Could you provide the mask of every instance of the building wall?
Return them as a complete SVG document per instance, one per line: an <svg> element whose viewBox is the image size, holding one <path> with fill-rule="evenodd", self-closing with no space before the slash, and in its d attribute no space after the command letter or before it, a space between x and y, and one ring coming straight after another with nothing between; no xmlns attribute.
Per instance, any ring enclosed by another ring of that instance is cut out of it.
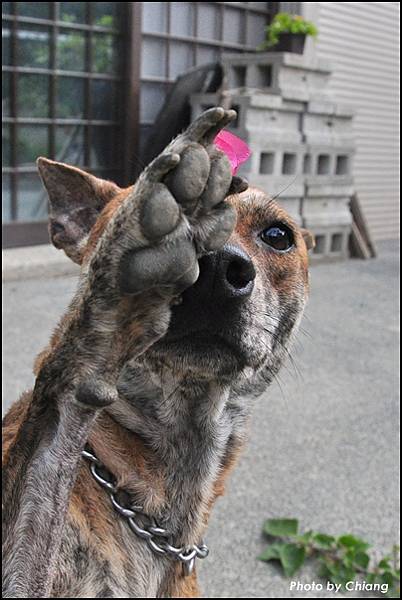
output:
<svg viewBox="0 0 402 600"><path fill-rule="evenodd" d="M399 2L321 2L317 3L304 3L304 17L313 19L320 29L317 42L309 42L307 50L331 61L334 71L331 82L331 87L337 99L353 106L357 112L354 123L357 145L354 167L356 189L363 206L373 237L378 240L399 237L399 143L398 126L399 104L399 51Z"/></svg>
<svg viewBox="0 0 402 600"><path fill-rule="evenodd" d="M224 2L143 2L142 7L141 32L142 36L141 54L140 121L141 138L144 143L171 86L178 76L195 66L218 62L222 52L234 52L253 51L265 39L265 27L277 9L277 2L240 2L236 3Z"/></svg>

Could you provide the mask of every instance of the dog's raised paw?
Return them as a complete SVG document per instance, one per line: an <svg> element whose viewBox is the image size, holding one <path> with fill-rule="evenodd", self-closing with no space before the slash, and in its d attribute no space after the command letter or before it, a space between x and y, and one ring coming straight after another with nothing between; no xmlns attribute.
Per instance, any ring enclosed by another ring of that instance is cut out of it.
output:
<svg viewBox="0 0 402 600"><path fill-rule="evenodd" d="M165 288L170 287L174 293L178 293L193 284L198 278L199 270L196 251L190 239L182 237L154 247L146 248L126 254L122 261L120 275L120 288L123 293L130 294L140 293L153 288Z"/></svg>
<svg viewBox="0 0 402 600"><path fill-rule="evenodd" d="M168 146L143 172L133 192L139 200L138 224L143 237L150 242L149 246L128 248L121 260L119 281L121 293L136 294L152 289L170 288L174 295L196 282L199 271L197 259L206 252L219 249L229 239L235 224L235 212L224 200L233 184L230 160L212 144L217 133L237 115L234 111L226 111L220 107L205 112Z"/></svg>
<svg viewBox="0 0 402 600"><path fill-rule="evenodd" d="M175 199L167 187L161 183L155 183L148 198L142 203L140 218L140 223L142 234L151 241L159 240L174 230L179 222L180 216L180 209Z"/></svg>

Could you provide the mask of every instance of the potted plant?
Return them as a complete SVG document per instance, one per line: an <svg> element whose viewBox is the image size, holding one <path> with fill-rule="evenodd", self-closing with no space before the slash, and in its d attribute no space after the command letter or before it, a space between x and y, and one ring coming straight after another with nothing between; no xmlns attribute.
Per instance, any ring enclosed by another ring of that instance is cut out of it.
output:
<svg viewBox="0 0 402 600"><path fill-rule="evenodd" d="M318 31L315 25L311 22L307 21L301 16L287 13L278 13L273 19L270 25L266 27L266 40L257 49L262 50L271 49L278 52L289 52L302 54L304 49L305 39L307 35L315 37Z"/></svg>

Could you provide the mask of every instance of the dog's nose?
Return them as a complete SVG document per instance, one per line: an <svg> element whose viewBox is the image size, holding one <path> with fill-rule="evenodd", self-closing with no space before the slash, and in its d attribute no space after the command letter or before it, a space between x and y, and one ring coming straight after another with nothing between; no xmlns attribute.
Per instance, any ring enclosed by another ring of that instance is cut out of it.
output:
<svg viewBox="0 0 402 600"><path fill-rule="evenodd" d="M212 280L212 293L213 297L223 299L234 299L243 300L250 296L253 289L256 272L252 261L248 254L238 246L230 244L226 244L222 250L206 256L200 260L200 279Z"/></svg>

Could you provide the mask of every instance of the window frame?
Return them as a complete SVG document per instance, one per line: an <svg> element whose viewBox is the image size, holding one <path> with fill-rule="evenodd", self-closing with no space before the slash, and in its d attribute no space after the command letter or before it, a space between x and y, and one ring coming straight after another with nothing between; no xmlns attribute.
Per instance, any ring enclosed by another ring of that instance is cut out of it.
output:
<svg viewBox="0 0 402 600"><path fill-rule="evenodd" d="M3 26L7 25L10 30L10 64L2 66L3 74L10 78L10 109L9 116L3 116L2 123L8 127L10 132L10 166L2 166L2 174L10 178L10 204L11 220L2 224L3 248L34 244L48 243L47 219L32 221L17 221L18 209L18 179L21 174L37 173L36 165L32 164L25 166L18 165L17 148L18 127L29 125L43 126L47 127L48 143L47 156L52 159L56 159L56 138L59 126L83 126L84 144L83 150L84 158L82 168L96 174L101 171L103 177L109 177L124 186L130 181L131 166L128 157L128 139L136 140L138 136L136 122L138 122L137 102L135 96L139 87L137 62L139 34L137 23L139 18L138 8L141 3L118 3L118 10L125 12L119 15L122 25L121 30L114 27L105 27L93 24L93 3L85 2L86 23L73 23L60 20L60 2L49 2L50 15L47 19L18 15L18 3L13 2L10 13L2 14ZM23 66L17 66L18 31L20 26L32 26L47 27L50 35L49 46L49 63L46 68ZM49 107L48 118L21 117L18 110L18 78L25 74L48 76L47 96ZM92 45L94 36L100 34L112 35L131 50L124 59L118 73L97 73L92 70L93 60ZM60 31L73 31L82 32L85 36L84 49L85 71L71 71L57 68L57 37ZM57 80L61 77L72 77L83 81L84 99L84 114L77 118L57 118ZM94 80L113 82L117 88L119 111L117 118L113 120L91 118L91 85ZM108 127L112 131L119 151L114 165L95 168L90 168L91 136L94 127ZM136 151L131 142L131 151ZM136 35L136 42L132 39Z"/></svg>
<svg viewBox="0 0 402 600"><path fill-rule="evenodd" d="M12 14L2 14L2 20L10 25L10 65L3 65L3 73L10 73L10 116L3 117L3 123L10 127L10 165L2 169L3 174L10 176L10 202L12 221L2 224L3 248L45 243L49 242L47 220L24 222L16 220L18 207L18 176L24 173L36 173L36 166L17 166L17 128L22 125L45 125L48 129L48 157L54 159L56 155L56 133L58 125L82 125L84 129L84 164L82 168L96 173L89 166L92 126L113 127L121 133L117 136L119 152L115 166L102 168L102 172L121 185L130 185L141 168L140 151L140 137L142 123L140 117L141 83L161 83L167 92L174 81L169 72L169 57L172 43L181 42L189 45L193 54L193 64L197 64L197 54L200 48L216 48L220 54L224 51L255 51L255 47L223 41L223 25L226 10L235 9L243 14L246 24L249 15L264 15L268 23L278 9L279 2L258 3L220 2L191 3L194 7L193 36L171 33L172 2L166 2L168 19L166 33L156 33L144 32L142 26L142 2L117 3L122 11L122 28L118 30L92 24L92 2L86 2L86 23L72 23L59 20L60 2L49 2L50 14L48 19L17 15L17 3L13 2ZM17 115L17 88L19 74L44 74L49 77L48 97L49 101L49 118L24 118ZM17 32L20 24L49 27L51 39L49 45L50 63L46 68L16 66L17 54ZM56 81L59 76L79 77L84 80L85 118L60 119L56 117ZM119 38L124 46L123 59L120 72L113 74L99 74L91 72L92 56L92 37L99 33L112 34ZM120 90L120 116L116 122L90 119L91 82L96 79L115 82ZM65 71L57 68L56 59L57 37L59 31L64 29L83 32L86 36L85 49L85 72ZM165 73L163 77L144 77L141 73L141 53L143 42L146 38L163 40L166 45L166 56ZM220 31L218 40L200 38L197 34L198 12L200 4L217 6L220 12Z"/></svg>

